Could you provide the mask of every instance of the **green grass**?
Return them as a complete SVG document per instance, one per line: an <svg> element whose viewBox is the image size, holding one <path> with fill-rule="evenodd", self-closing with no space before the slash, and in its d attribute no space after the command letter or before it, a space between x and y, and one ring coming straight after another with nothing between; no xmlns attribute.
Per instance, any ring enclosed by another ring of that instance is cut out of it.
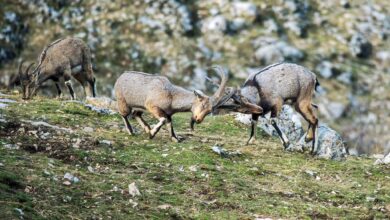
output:
<svg viewBox="0 0 390 220"><path fill-rule="evenodd" d="M123 129L123 121L116 115L101 115L91 111L77 103L41 98L36 99L26 102L20 100L1 112L8 122L0 125L0 211L6 219L18 218L20 214L15 208L22 209L26 219L102 218L125 219L252 219L256 216L279 218L360 218L390 218L390 174L388 166L373 166L373 160L366 158L349 158L345 161L339 162L316 159L306 153L284 152L278 139L267 136L259 131L259 143L251 146L244 146L248 133L247 126L237 123L231 115L207 117L202 124L196 125L194 134L189 131L189 113L174 115L174 124L177 134L186 139L180 143L173 143L169 140L167 131L163 128L152 141L143 133L130 137ZM33 127L21 120L45 121L50 124L72 129L74 133L56 132L50 129ZM241 151L240 155L226 158L218 155L210 149L215 144L221 145L229 151ZM76 176L81 180L69 186L63 184L63 175L68 172ZM132 197L128 194L128 185L133 182L138 186L142 196ZM12 150L1 147L7 144L18 144L20 149ZM95 129L91 134L82 130L87 126ZM48 132L52 138L44 140L41 135ZM306 174L308 170L315 172L317 177ZM146 115L147 121L153 124L155 120ZM81 140L79 147L73 147L77 139ZM111 145L103 144L102 140L111 140ZM131 119L132 124L141 132L140 127ZM169 209L161 209L160 205L169 205ZM88 167L92 167L95 172L89 172Z"/></svg>

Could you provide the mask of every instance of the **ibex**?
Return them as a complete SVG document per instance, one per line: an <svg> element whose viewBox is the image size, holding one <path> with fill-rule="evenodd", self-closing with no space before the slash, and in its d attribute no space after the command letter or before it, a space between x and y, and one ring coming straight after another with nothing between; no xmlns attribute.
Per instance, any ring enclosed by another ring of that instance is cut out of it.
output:
<svg viewBox="0 0 390 220"><path fill-rule="evenodd" d="M271 122L281 139L285 149L289 146L289 141L283 132L279 128L274 118L278 117L283 105L288 104L293 105L295 108L309 124L308 131L304 141L308 142L314 140L313 143L311 152L314 153L316 139L315 134L318 123L318 120L313 111L312 97L315 90L319 84L315 74L300 65L289 63L278 63L269 66L249 76L241 88L241 95L247 99L252 103L259 105L264 111L260 114L252 114L251 129L250 137L246 144L250 144L255 141L256 135L255 129L258 121L259 116L263 116L270 112L271 112ZM220 108L224 108L223 104Z"/></svg>
<svg viewBox="0 0 390 220"><path fill-rule="evenodd" d="M59 80L62 76L73 100L76 98L71 82L71 76L81 83L87 96L96 96L95 89L95 79L92 68L91 59L91 53L89 48L81 39L75 38L66 38L57 40L45 47L38 60L38 64L30 74L30 69L34 63L29 65L25 72L22 72L22 68L23 62L21 62L18 69L22 88L23 99L28 99L35 95L37 90L41 85L41 84L49 79L54 81L58 92L58 96L61 96L61 89L59 84Z"/></svg>
<svg viewBox="0 0 390 220"><path fill-rule="evenodd" d="M172 141L178 142L179 140L174 131L172 124L172 115L178 112L192 112L191 123L201 123L206 116L216 107L222 102L226 100L224 93L227 81L227 76L221 67L215 67L216 72L221 76L221 82L218 89L213 96L210 97L197 90L193 92L172 84L166 77L139 72L132 71L123 73L117 80L114 86L117 103L118 111L124 122L127 130L130 135L134 134L133 129L127 118L131 113L133 116L149 136L152 139L162 126L166 123ZM151 129L142 117L142 115L145 110L151 113L155 117L160 122Z"/></svg>

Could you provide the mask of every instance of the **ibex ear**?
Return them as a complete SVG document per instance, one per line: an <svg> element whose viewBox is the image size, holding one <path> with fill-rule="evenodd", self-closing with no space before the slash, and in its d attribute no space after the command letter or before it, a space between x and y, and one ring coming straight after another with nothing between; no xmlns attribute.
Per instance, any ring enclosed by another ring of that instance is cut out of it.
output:
<svg viewBox="0 0 390 220"><path fill-rule="evenodd" d="M205 95L199 90L194 90L194 93L196 97L200 100L204 99L205 97Z"/></svg>

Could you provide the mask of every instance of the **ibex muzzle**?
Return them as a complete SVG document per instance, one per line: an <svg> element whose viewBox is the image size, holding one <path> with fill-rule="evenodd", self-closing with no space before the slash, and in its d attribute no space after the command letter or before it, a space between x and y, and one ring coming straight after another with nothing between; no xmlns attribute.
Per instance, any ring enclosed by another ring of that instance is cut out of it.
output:
<svg viewBox="0 0 390 220"><path fill-rule="evenodd" d="M221 83L214 95L210 97L197 90L192 92L171 83L166 77L138 72L125 72L118 78L115 84L115 90L118 106L118 110L123 119L129 134L134 134L133 129L129 122L127 117L132 114L144 130L153 138L162 126L166 123L170 134L172 141L179 141L174 131L172 124L172 115L178 112L192 112L191 123L201 123L206 116L211 112L214 106L218 105L224 93L227 81L227 75L220 66L214 68L221 78ZM144 110L149 112L160 121L152 130L142 117Z"/></svg>

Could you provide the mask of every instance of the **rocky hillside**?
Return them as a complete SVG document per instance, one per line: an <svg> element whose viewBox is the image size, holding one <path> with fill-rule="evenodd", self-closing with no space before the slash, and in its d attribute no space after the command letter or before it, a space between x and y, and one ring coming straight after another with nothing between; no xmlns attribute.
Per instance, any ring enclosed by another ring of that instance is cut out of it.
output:
<svg viewBox="0 0 390 220"><path fill-rule="evenodd" d="M390 78L390 2L383 0L332 0L328 1L266 0L237 1L219 0L191 1L187 0L135 1L105 1L19 0L13 1L5 0L0 10L0 71L3 87L7 84L11 74L15 72L18 63L22 58L34 62L44 46L58 38L66 36L74 36L84 39L92 49L94 66L98 80L99 94L112 95L112 87L115 79L123 70L136 70L167 75L175 82L191 88L205 89L209 87L204 78L208 67L214 64L221 64L229 70L231 78L230 85L240 85L250 72L272 63L282 61L290 61L304 65L317 74L324 89L316 98L319 108L320 119L328 123L342 134L353 153L376 153L390 150L389 122L390 99L388 86Z"/></svg>
<svg viewBox="0 0 390 220"><path fill-rule="evenodd" d="M180 143L170 142L168 131L164 126L152 141L132 119L131 121L137 130L136 136L128 136L122 120L117 114L102 114L94 112L78 102L37 97L31 101L24 101L17 95L5 95L0 92L0 211L2 219L257 219L335 219L339 218L356 219L390 219L390 164L374 165L374 158L349 156L341 161L326 160L311 156L308 152L286 152L277 138L271 137L259 129L257 145L246 146L245 141L249 127L238 122L230 115L207 117L203 123L196 126L195 132L190 132L188 122L190 114L176 114L173 118L177 134L185 140ZM146 120L151 124L157 121L147 116Z"/></svg>

